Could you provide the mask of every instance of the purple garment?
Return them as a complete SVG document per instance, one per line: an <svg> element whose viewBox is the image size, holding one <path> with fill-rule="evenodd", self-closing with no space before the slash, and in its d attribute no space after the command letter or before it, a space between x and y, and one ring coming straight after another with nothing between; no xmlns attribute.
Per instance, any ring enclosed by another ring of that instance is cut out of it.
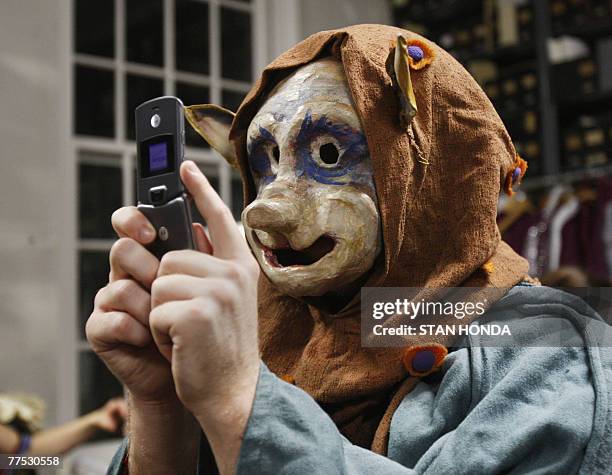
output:
<svg viewBox="0 0 612 475"><path fill-rule="evenodd" d="M541 219L541 213L538 212L533 214L527 213L518 218L503 234L503 240L512 247L514 251L521 255L524 255L524 247L528 230L532 226L536 225ZM506 214L500 213L497 220L499 224Z"/></svg>
<svg viewBox="0 0 612 475"><path fill-rule="evenodd" d="M586 250L585 266L589 274L598 280L609 281L611 278L611 271L606 260L606 249L604 239L605 213L606 207L612 203L612 179L607 177L599 180L597 190L597 200L589 205L589 220L583 223L585 228L582 233L583 242Z"/></svg>
<svg viewBox="0 0 612 475"><path fill-rule="evenodd" d="M585 251L583 247L582 238L580 231L582 227L581 223L583 215L583 208L582 205L577 214L566 223L562 231L562 238L560 262L560 266L575 266L583 268L585 259L584 257Z"/></svg>
<svg viewBox="0 0 612 475"><path fill-rule="evenodd" d="M606 225L610 227L611 223L606 223L606 207L612 206L612 179L607 177L599 180L597 184L597 200L589 202L581 203L578 213L566 222L562 230L561 252L559 266L574 266L584 269L589 276L599 281L608 282L612 280L612 262L608 262L606 258L606 245L603 233L612 231L604 229ZM532 214L526 214L522 216L504 233L503 238L516 252L527 258L526 247L527 236L530 228L540 225L543 231L538 238L538 253L535 264L530 270L530 275L539 276L546 267L550 231L544 222L542 211ZM504 218L504 212L498 216L498 223ZM552 213L551 218L556 214L556 210Z"/></svg>

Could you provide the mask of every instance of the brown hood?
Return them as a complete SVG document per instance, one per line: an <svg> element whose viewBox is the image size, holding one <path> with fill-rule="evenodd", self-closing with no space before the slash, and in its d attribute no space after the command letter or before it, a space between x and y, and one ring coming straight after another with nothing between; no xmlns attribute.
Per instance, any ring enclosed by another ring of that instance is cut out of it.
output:
<svg viewBox="0 0 612 475"><path fill-rule="evenodd" d="M301 65L331 54L342 62L355 105L368 142L381 217L384 251L367 283L371 286L424 287L510 287L523 279L528 269L527 263L502 242L496 223L496 210L498 195L509 172L514 169L516 154L509 136L488 98L467 71L446 52L433 43L412 32L382 25L360 25L317 33L285 52L267 67L238 110L231 131L243 179L246 205L256 197L246 158L246 133L249 124L272 87ZM357 443L368 446L371 434L362 440L351 427L363 429L365 408L373 404L382 409L373 411L372 420L380 417L387 406L389 394L408 376L401 363L399 349L363 349L360 344L359 308L335 318L290 297L280 295L263 276L259 288L261 355L273 372L292 375L296 383L337 416L336 423ZM386 65L399 33L409 40L421 40L431 47L435 57L428 66L410 73L419 111L412 122L413 138L399 123L399 106ZM351 416L334 408L350 404L359 409ZM481 269L489 260L488 273ZM447 346L453 342L439 340Z"/></svg>

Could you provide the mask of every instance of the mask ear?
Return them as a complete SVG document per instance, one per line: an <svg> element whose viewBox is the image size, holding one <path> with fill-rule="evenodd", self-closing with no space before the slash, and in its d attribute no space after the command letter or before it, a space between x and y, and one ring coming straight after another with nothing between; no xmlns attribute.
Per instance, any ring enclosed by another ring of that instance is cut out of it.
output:
<svg viewBox="0 0 612 475"><path fill-rule="evenodd" d="M209 144L216 151L234 168L238 168L236 155L233 144L229 139L229 133L235 114L228 110L218 106L210 104L194 105L185 108L185 116L190 124Z"/></svg>
<svg viewBox="0 0 612 475"><path fill-rule="evenodd" d="M417 107L416 100L411 81L410 66L410 58L408 52L408 46L406 40L403 36L398 35L396 45L387 62L387 70L392 79L393 85L400 103L400 122L402 126L407 129L411 121L417 112Z"/></svg>

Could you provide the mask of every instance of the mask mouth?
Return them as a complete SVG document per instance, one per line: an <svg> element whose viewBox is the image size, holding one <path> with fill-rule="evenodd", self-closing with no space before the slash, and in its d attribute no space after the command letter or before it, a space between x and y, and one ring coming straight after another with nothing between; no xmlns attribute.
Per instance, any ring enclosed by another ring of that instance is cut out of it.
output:
<svg viewBox="0 0 612 475"><path fill-rule="evenodd" d="M331 252L336 247L336 240L331 236L327 234L322 235L312 244L306 248L298 250L294 249L288 244L284 247L273 249L262 244L254 231L252 234L254 240L263 250L266 261L273 267L279 268L299 266L307 266L315 263Z"/></svg>

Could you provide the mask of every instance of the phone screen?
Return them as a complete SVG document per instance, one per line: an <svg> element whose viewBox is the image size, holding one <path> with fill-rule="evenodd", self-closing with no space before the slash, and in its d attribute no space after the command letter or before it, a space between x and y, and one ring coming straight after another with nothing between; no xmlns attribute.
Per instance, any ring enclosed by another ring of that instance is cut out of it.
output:
<svg viewBox="0 0 612 475"><path fill-rule="evenodd" d="M149 172L154 173L166 170L168 167L168 147L166 142L161 142L159 143L149 144Z"/></svg>
<svg viewBox="0 0 612 475"><path fill-rule="evenodd" d="M172 135L162 135L150 139L144 142L140 146L140 171L141 177L149 177L169 173L174 171L174 141Z"/></svg>

